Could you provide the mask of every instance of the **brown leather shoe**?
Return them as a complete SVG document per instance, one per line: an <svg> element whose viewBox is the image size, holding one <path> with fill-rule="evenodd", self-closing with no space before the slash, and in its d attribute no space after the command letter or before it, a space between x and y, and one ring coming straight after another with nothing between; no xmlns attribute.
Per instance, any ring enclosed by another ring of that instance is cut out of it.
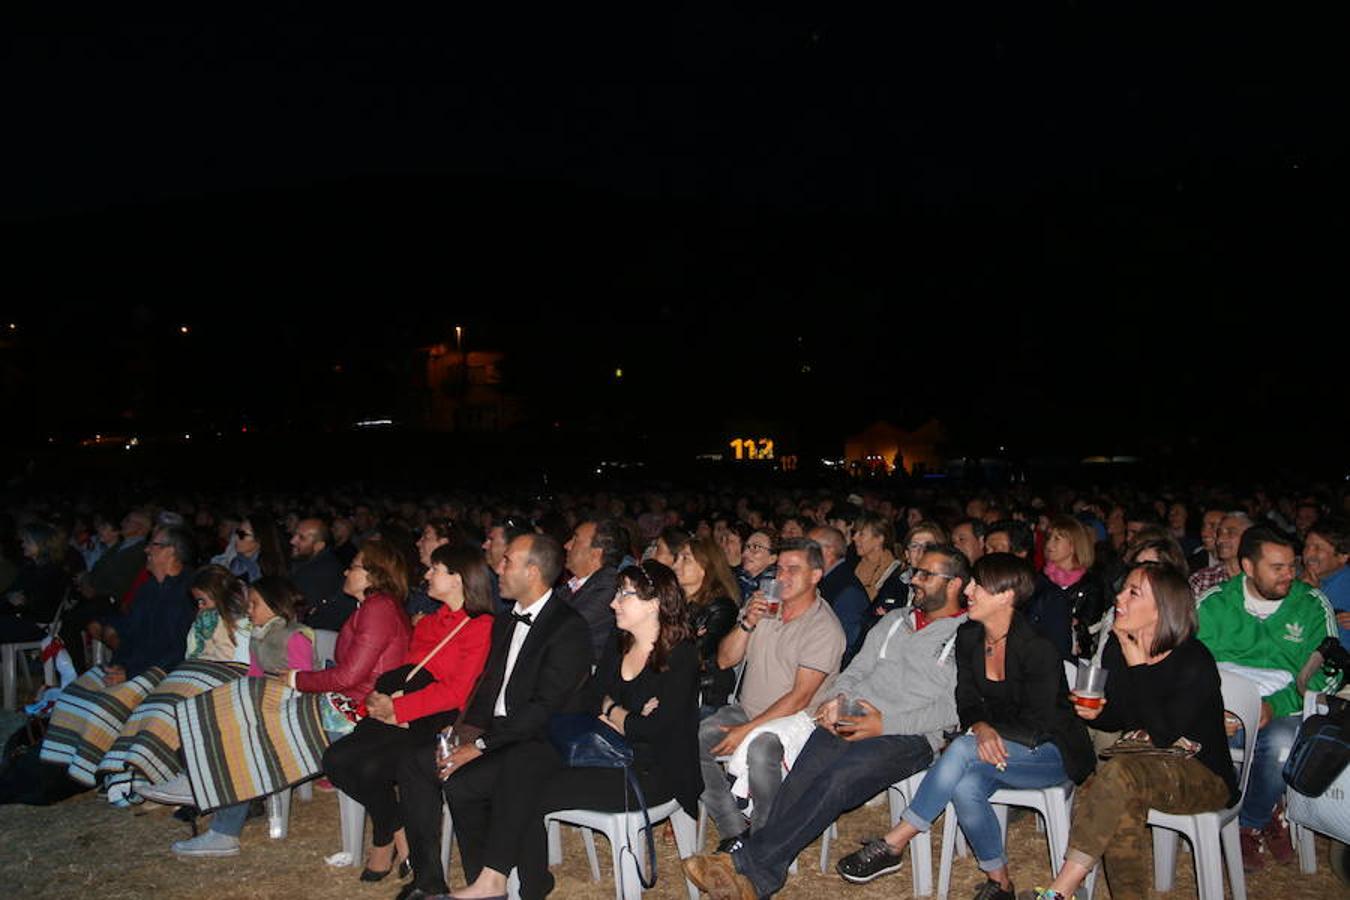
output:
<svg viewBox="0 0 1350 900"><path fill-rule="evenodd" d="M1264 839L1266 849L1277 863L1286 864L1292 861L1295 856L1287 820L1284 814L1283 804L1279 804L1275 809L1270 820L1261 832Z"/></svg>
<svg viewBox="0 0 1350 900"><path fill-rule="evenodd" d="M686 858L682 864L691 881L714 900L758 900L758 894L751 881L736 871L731 856L726 854L705 854Z"/></svg>

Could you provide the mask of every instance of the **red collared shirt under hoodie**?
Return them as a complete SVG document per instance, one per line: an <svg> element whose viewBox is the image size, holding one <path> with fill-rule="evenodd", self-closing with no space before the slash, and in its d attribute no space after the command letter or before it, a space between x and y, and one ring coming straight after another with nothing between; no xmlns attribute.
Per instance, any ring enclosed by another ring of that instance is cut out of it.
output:
<svg viewBox="0 0 1350 900"><path fill-rule="evenodd" d="M462 710L473 687L486 662L490 650L493 616L485 614L471 618L424 666L435 677L436 681L421 690L393 699L395 718L400 724L443 711ZM453 610L443 605L436 613L425 616L417 624L404 662L416 666L449 633L457 627L468 615L463 609Z"/></svg>
<svg viewBox="0 0 1350 900"><path fill-rule="evenodd" d="M337 692L360 704L371 691L379 674L402 664L407 653L411 630L401 604L388 594L374 593L367 596L344 624L337 639L335 651L336 665L326 669L296 673L294 687L303 692Z"/></svg>

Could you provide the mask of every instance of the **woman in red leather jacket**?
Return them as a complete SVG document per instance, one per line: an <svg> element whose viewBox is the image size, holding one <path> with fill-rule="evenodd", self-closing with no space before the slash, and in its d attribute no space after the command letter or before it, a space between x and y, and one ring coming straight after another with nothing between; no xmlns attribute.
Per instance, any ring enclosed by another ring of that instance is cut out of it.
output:
<svg viewBox="0 0 1350 900"><path fill-rule="evenodd" d="M350 735L330 745L323 759L324 770L335 785L364 806L372 821L372 850L360 880L379 881L399 863L401 871L409 855L397 790L398 761L422 746L431 746L436 732L454 723L486 661L490 647L494 605L492 587L481 549L445 544L430 553L427 580L427 595L438 604L438 611L418 619L410 646L399 667L383 674L365 701L368 714Z"/></svg>

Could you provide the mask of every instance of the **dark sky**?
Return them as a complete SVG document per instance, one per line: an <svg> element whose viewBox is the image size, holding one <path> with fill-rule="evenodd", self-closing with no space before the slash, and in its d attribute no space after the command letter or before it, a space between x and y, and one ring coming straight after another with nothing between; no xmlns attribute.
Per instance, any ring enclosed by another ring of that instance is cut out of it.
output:
<svg viewBox="0 0 1350 900"><path fill-rule="evenodd" d="M607 401L647 410L667 428L744 413L812 421L837 434L883 415L908 423L938 413L974 451L1000 439L1120 450L1222 440L1236 408L1289 409L1311 381L1344 377L1322 348L1344 337L1345 69L1337 31L1282 9L1252 17L1225 7L1151 13L1064 3L1001 9L900 9L880 18L821 3L750 14L710 5L594 12L582 8L361 15L276 11L214 23L187 9L166 20L124 9L42 8L9 15L0 236L23 344L6 361L5 402L44 421L76 429L102 408L68 386L106 377L118 405L177 406L189 390L198 408L284 410L329 387L320 373L334 362L434 342L465 323L477 344L511 351L516 386L565 416L623 364L633 393ZM197 327L194 348L162 351L180 318ZM188 366L173 392L144 386ZM1324 418L1312 413L1289 427L1315 436Z"/></svg>

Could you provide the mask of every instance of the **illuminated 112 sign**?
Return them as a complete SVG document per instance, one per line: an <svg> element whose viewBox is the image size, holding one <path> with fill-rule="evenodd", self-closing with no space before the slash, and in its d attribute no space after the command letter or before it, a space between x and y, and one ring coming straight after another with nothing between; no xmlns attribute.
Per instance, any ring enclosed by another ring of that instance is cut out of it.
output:
<svg viewBox="0 0 1350 900"><path fill-rule="evenodd" d="M736 460L771 460L775 458L773 439L744 439L738 438L729 442Z"/></svg>

